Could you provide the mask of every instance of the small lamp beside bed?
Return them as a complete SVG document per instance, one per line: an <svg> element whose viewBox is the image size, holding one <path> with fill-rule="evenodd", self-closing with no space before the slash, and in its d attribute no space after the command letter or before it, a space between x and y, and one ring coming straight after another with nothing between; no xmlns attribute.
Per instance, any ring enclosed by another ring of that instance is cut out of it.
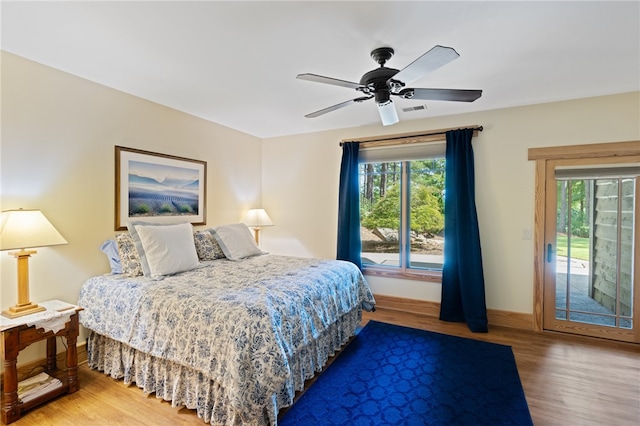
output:
<svg viewBox="0 0 640 426"><path fill-rule="evenodd" d="M14 318L46 310L45 308L31 302L29 296L29 257L38 251L25 249L66 244L68 243L43 214L40 210L29 210L19 209L2 211L0 218L0 251L19 249L8 253L17 259L18 271L18 300L17 304L2 312L3 317Z"/></svg>
<svg viewBox="0 0 640 426"><path fill-rule="evenodd" d="M242 221L246 226L253 229L255 241L258 246L259 244L259 234L261 227L274 225L272 221L264 209L250 209L245 215Z"/></svg>

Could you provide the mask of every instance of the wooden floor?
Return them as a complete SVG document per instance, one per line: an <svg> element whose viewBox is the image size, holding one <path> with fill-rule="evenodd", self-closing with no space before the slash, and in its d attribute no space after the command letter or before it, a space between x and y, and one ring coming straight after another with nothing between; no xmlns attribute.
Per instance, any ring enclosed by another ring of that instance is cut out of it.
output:
<svg viewBox="0 0 640 426"><path fill-rule="evenodd" d="M525 394L535 425L640 425L640 346L547 333L541 334L505 328L491 327L488 334L473 334L462 324L441 322L433 318L380 309L373 313L365 313L364 324L369 319L508 345L513 348ZM123 383L91 370L84 364L79 367L80 390L74 394L61 397L29 412L13 425L19 426L72 425L204 425L192 410L175 408L169 403L156 399L154 395L147 396L134 385L127 387Z"/></svg>

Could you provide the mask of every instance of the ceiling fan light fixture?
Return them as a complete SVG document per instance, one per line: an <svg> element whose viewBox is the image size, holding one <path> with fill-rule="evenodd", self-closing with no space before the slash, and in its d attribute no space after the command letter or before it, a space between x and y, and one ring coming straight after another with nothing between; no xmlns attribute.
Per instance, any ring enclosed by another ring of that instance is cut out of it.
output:
<svg viewBox="0 0 640 426"><path fill-rule="evenodd" d="M394 104L392 100L389 100L383 103L377 103L379 113L383 126L393 125L399 122L399 118Z"/></svg>

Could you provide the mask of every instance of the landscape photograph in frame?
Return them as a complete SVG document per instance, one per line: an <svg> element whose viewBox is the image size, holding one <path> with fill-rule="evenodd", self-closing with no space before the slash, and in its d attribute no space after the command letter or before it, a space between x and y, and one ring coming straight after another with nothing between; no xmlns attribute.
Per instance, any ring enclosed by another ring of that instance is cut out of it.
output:
<svg viewBox="0 0 640 426"><path fill-rule="evenodd" d="M116 217L115 230L127 230L127 222L134 221L163 224L189 222L195 225L206 225L206 162L164 154L116 146Z"/></svg>

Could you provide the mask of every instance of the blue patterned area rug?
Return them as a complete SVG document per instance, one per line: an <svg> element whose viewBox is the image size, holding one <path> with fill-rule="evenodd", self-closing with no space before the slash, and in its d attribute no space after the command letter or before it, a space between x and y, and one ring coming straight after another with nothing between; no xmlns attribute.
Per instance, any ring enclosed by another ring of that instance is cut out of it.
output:
<svg viewBox="0 0 640 426"><path fill-rule="evenodd" d="M378 322L370 321L358 334L290 409L280 418L279 425L475 425L533 425L521 384L511 347Z"/></svg>

